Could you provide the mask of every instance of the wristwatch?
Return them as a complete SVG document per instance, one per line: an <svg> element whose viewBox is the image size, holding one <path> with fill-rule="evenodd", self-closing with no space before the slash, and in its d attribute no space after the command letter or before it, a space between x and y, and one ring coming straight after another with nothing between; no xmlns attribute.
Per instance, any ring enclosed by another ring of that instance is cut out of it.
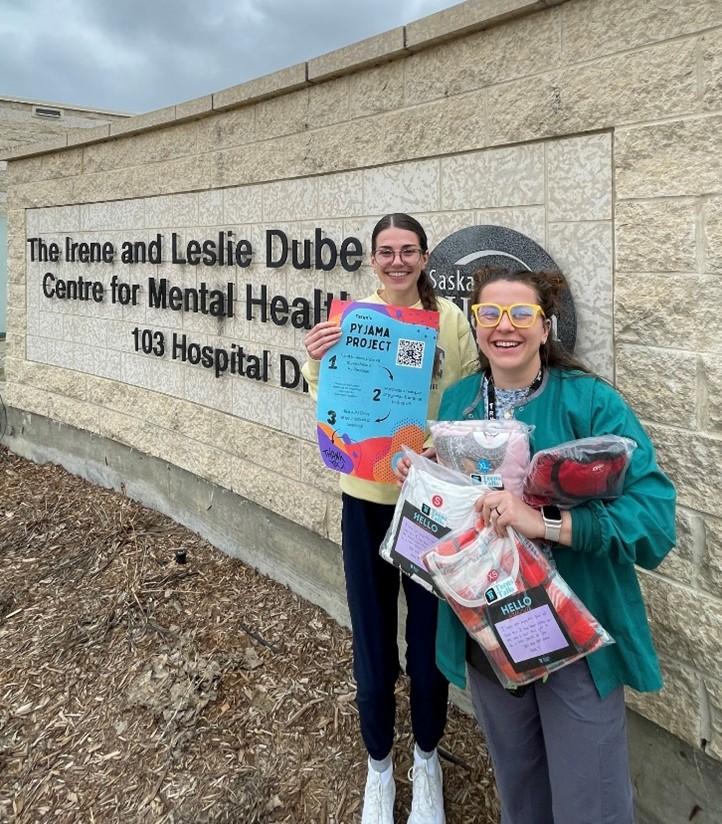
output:
<svg viewBox="0 0 722 824"><path fill-rule="evenodd" d="M562 519L561 510L556 505L546 505L541 507L541 512L545 527L544 540L556 544L559 540L562 524Z"/></svg>

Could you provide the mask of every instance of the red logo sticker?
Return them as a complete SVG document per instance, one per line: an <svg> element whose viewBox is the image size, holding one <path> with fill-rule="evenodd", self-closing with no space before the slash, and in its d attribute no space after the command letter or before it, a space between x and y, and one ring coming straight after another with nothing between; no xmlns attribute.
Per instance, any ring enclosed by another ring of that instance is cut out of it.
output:
<svg viewBox="0 0 722 824"><path fill-rule="evenodd" d="M441 496L437 494L437 495L432 496L432 503L436 508L443 506L443 500L442 496Z"/></svg>
<svg viewBox="0 0 722 824"><path fill-rule="evenodd" d="M492 583L498 579L499 575L498 570L494 569L493 569L491 570L490 570L487 576L488 582Z"/></svg>

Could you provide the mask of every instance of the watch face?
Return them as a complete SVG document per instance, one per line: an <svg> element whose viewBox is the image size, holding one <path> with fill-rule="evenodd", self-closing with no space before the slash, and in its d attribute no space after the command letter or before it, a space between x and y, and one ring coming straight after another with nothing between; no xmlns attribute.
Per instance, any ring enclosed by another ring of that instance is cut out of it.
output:
<svg viewBox="0 0 722 824"><path fill-rule="evenodd" d="M542 507L542 514L544 519L554 522L561 522L561 511L558 506L552 505L546 505Z"/></svg>

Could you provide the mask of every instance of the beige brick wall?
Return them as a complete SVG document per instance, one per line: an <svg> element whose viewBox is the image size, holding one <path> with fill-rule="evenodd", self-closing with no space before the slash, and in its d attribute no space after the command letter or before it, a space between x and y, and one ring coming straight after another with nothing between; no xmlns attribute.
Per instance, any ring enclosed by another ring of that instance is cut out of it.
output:
<svg viewBox="0 0 722 824"><path fill-rule="evenodd" d="M722 760L722 684L719 673L722 631L722 515L719 468L722 463L722 380L718 310L722 296L722 5L717 1L570 0L556 4L473 1L388 35L236 88L110 128L112 140L74 141L63 150L14 160L9 166L10 306L7 371L10 404L75 424L184 466L333 539L338 539L338 498L333 480L323 474L309 437L298 437L309 418L307 399L287 392L274 427L234 415L233 397L211 410L187 397L171 399L159 391L155 374L132 385L107 372L100 357L94 374L52 364L53 317L38 317L26 287L25 222L41 220L46 207L58 207L45 231L106 231L122 211L102 218L102 204L127 199L126 212L141 202L150 228L161 219L248 225L267 220L303 226L322 218L366 240L373 216L389 208L409 208L427 222L436 238L481 218L526 227L576 279L575 295L586 308L585 328L608 342L618 383L651 430L664 466L679 488L679 549L655 572L642 577L668 684L659 696L629 696L632 706L681 738ZM68 330L81 338L103 333L87 319ZM612 304L595 330L593 316L606 289ZM612 156L592 149L607 140ZM102 222L82 225L88 213Z"/></svg>
<svg viewBox="0 0 722 824"><path fill-rule="evenodd" d="M79 109L61 104L47 103L40 103L0 97L0 157L6 152L23 146L66 134L69 130L93 128L107 123L126 120L128 115L117 113ZM57 109L61 111L61 118L55 119L34 115L34 107Z"/></svg>
<svg viewBox="0 0 722 824"><path fill-rule="evenodd" d="M26 383L63 397L52 401L52 415L173 461L327 537L338 539L338 489L335 475L323 469L315 447L308 449L315 432L315 409L309 396L279 387L279 354L289 354L303 363L303 330L246 320L246 285L268 284L269 293L310 298L314 287L337 294L343 289L360 299L376 287L367 262L356 274L339 268L327 273L265 268L262 252L264 229L277 226L294 238L309 236L317 225L338 245L350 234L367 240L379 215L398 208L417 213L428 230L432 245L454 230L471 224L496 223L517 229L542 244L567 272L576 300L580 323L578 350L600 373L613 377L612 304L611 135L607 132L337 173L196 192L13 211L25 218L25 233L13 239L13 289L25 283L24 307L14 306L14 322L25 316L24 360L17 364L15 348L8 360L12 404L22 404L16 393ZM178 285L236 283L236 317L224 320L146 307L146 282L154 268L113 265L84 268L65 262L54 264L24 261L23 236L59 241L68 233L77 241L111 241L118 250L122 239L153 238L162 233L167 258L171 228L183 239L213 237L221 227L252 240L256 255L248 269L173 266L166 262L156 272ZM175 330L187 334L191 340L226 348L240 343L248 353L271 352L271 379L268 385L228 374L218 379L204 369L136 353L132 331L137 326L162 331L167 343ZM141 285L141 305L134 307L46 300L40 288L46 270L71 280L80 273L109 285L112 276ZM204 450L215 448L210 466ZM120 424L124 411L131 421Z"/></svg>
<svg viewBox="0 0 722 824"><path fill-rule="evenodd" d="M77 109L59 104L35 104L31 102L12 99L0 98L0 158L4 157L6 153L19 149L23 146L57 138L77 131L84 133L89 129L99 125L126 119L127 115ZM0 159L0 216L4 216L6 211L7 173L7 163ZM57 120L35 116L33 110L35 105L60 109L63 116ZM48 169L52 168L52 163L48 157L49 164Z"/></svg>

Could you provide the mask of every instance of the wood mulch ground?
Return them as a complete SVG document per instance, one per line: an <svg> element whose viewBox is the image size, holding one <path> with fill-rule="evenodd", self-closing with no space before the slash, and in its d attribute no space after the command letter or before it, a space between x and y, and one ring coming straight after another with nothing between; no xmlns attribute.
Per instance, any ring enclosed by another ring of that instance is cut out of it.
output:
<svg viewBox="0 0 722 824"><path fill-rule="evenodd" d="M354 700L349 632L284 587L221 552L171 520L115 492L96 487L53 465L35 465L0 448L0 821L31 822L324 822L343 824L359 821L365 761ZM490 824L498 819L492 776L480 736L472 720L452 706L444 745L453 758L444 762L448 824ZM410 726L405 679L399 681L398 739L396 744L397 820L405 822L409 806Z"/></svg>

